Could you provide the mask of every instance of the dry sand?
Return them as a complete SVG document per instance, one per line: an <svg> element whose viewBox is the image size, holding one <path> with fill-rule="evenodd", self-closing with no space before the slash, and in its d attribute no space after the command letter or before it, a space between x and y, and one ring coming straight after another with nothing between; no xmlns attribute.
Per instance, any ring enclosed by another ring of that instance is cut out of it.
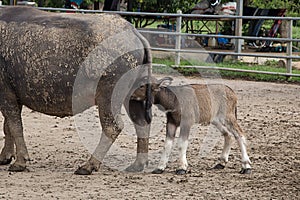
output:
<svg viewBox="0 0 300 200"><path fill-rule="evenodd" d="M105 161L105 165L97 172L89 176L80 176L72 174L78 166L83 164L89 155L77 132L78 125L73 117L63 119L45 115L24 108L23 112L24 132L31 160L28 164L28 172L14 173L7 171L8 166L0 166L0 198L7 199L182 199L300 199L300 85L244 81L238 80L224 80L225 83L234 89L238 96L238 117L240 125L247 134L249 155L252 162L253 171L252 175L242 175L238 173L241 168L240 157L240 152L236 144L233 145L229 162L224 170L209 170L215 163L221 151L223 139L219 140L216 145L206 157L200 158L200 153L204 138L208 132L209 128L195 125L192 130L188 152L189 169L191 173L181 176L173 174L177 166L175 149L166 172L160 175L155 175L150 173L157 163L158 155L162 149L165 131L165 118L163 113L156 111L151 134L150 149L150 163L143 173L128 173L120 170L129 165L134 159L136 147L134 132L131 124L124 113L123 117L125 121L125 129L121 134ZM0 147L2 148L4 140L2 126L0 132ZM190 78L187 82L196 83L200 80L196 78ZM2 124L4 118L0 115L0 123Z"/></svg>

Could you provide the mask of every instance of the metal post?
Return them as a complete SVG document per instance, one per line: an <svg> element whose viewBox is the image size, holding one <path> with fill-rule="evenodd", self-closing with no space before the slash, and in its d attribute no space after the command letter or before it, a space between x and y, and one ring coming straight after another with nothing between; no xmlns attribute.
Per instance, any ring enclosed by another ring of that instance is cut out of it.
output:
<svg viewBox="0 0 300 200"><path fill-rule="evenodd" d="M179 10L178 9L177 14L179 14L181 15L177 17L176 28L176 33L177 33L176 37L176 41L175 48L176 50L180 50L181 48L181 29L182 19L182 15L181 17L182 12L183 11ZM177 51L176 53L175 60L175 65L178 66L180 65L180 52Z"/></svg>
<svg viewBox="0 0 300 200"><path fill-rule="evenodd" d="M235 36L242 36L242 19L236 19L235 22ZM239 0L241 1L236 1L237 3L237 16L242 16L243 14L243 0ZM241 39L236 39L235 42L235 53L236 53L240 54L242 49L242 44ZM234 57L237 59L239 59L239 56Z"/></svg>
<svg viewBox="0 0 300 200"><path fill-rule="evenodd" d="M293 22L292 20L288 20L288 39L292 40L290 39L292 39L292 32ZM292 60L291 58L287 58L286 60L287 62L286 66L287 70L287 73L292 73ZM292 48L293 46L292 41L290 41L287 44L287 56L292 56Z"/></svg>

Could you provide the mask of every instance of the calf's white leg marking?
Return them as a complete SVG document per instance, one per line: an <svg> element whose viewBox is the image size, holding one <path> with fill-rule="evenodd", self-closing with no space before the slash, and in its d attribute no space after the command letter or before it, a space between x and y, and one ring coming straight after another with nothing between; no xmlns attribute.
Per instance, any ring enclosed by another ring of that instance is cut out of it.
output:
<svg viewBox="0 0 300 200"><path fill-rule="evenodd" d="M188 140L186 139L179 138L178 142L179 154L179 170L187 170L188 164L186 157L186 154L188 146Z"/></svg>
<svg viewBox="0 0 300 200"><path fill-rule="evenodd" d="M167 124L167 131L165 143L163 152L162 153L160 161L158 167L158 169L163 170L165 170L166 166L170 156L172 149L174 141L175 135L177 128L174 124L168 123Z"/></svg>

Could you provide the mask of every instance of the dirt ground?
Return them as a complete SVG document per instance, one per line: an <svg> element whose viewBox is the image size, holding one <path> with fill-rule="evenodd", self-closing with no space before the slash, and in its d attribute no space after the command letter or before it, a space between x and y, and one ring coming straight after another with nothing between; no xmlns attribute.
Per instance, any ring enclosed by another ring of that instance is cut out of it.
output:
<svg viewBox="0 0 300 200"><path fill-rule="evenodd" d="M23 113L24 132L31 160L28 164L28 172L14 173L7 171L8 166L0 166L0 199L131 199L255 199L300 199L300 85L231 80L224 80L225 83L234 89L238 96L238 117L240 125L247 134L249 155L252 162L253 171L251 175L242 175L238 173L241 169L240 152L235 142L232 149L229 162L224 170L211 170L221 152L223 140L220 136L215 147L205 157L201 157L201 147L205 146L204 138L208 136L210 128L196 125L192 129L188 151L189 173L183 176L175 175L177 154L175 148L168 167L163 175L155 175L150 173L157 164L158 156L163 146L166 120L162 112L155 111L150 141L150 162L148 168L142 173L129 173L121 171L132 162L135 156L136 145L133 127L124 113L123 117L125 121L125 129L121 134L105 161L104 166L97 172L89 176L80 176L72 174L76 168L84 163L89 156L87 149L81 141L82 135L78 134L79 127L74 117L66 118L58 118L41 114L24 108ZM0 132L0 147L2 148L4 140L2 126ZM187 82L196 83L200 80L196 78L189 78ZM0 124L4 118L0 115Z"/></svg>

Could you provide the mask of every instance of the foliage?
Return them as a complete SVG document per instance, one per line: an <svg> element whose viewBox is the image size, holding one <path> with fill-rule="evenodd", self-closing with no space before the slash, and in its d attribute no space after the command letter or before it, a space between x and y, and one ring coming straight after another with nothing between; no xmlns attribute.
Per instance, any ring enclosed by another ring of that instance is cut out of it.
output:
<svg viewBox="0 0 300 200"><path fill-rule="evenodd" d="M65 1L66 0L45 0L44 3L44 5L42 6L47 7L51 7L60 8L64 7ZM38 2L38 0L34 0L37 2Z"/></svg>
<svg viewBox="0 0 300 200"><path fill-rule="evenodd" d="M175 13L178 11L176 10L181 10L183 14L184 13L190 13L192 8L199 2L202 0L136 0L133 7L134 7L136 11L137 9L140 5L141 11L146 12L162 12ZM228 2L231 0L223 0L222 3Z"/></svg>
<svg viewBox="0 0 300 200"><path fill-rule="evenodd" d="M190 11L195 5L196 4L202 0L135 0L133 6L135 11L140 10L146 12L162 12L175 13L180 9L184 13L190 13ZM248 6L252 6L255 7L272 9L281 8L286 8L288 11L288 15L291 16L299 16L300 10L300 1L298 0L294 0L290 1L286 0L269 0L265 1L257 0L251 0L247 2ZM225 3L233 0L223 0L220 2Z"/></svg>
<svg viewBox="0 0 300 200"><path fill-rule="evenodd" d="M2 4L4 5L8 5L10 1L8 0L2 0Z"/></svg>
<svg viewBox="0 0 300 200"><path fill-rule="evenodd" d="M60 8L64 7L65 3L65 0L27 0L29 1L33 1L37 3L37 5L41 5L40 4L44 7L49 7ZM84 0L83 3L85 5L90 5L94 3L95 2L102 2L103 4L104 0ZM9 5L10 1L11 0L2 0L3 5Z"/></svg>
<svg viewBox="0 0 300 200"><path fill-rule="evenodd" d="M136 1L135 1L133 6L135 9L135 10L140 7L141 11L146 12L161 12L176 13L178 9L179 10L182 10L183 13L187 12L199 1L197 0L138 0Z"/></svg>
<svg viewBox="0 0 300 200"><path fill-rule="evenodd" d="M133 5L134 11L140 10L146 12L161 12L176 13L180 9L184 13L190 13L190 11L197 3L202 0L133 0ZM300 16L300 0L269 0L265 1L257 0L243 0L246 5L251 6L262 8L286 8L288 11L288 16ZM43 2L43 6L48 7L63 7L65 0L34 0L36 3ZM104 0L84 0L84 4L87 5L93 4L95 2L104 2ZM8 5L10 0L2 0L3 5ZM220 2L225 3L234 0L223 0Z"/></svg>
<svg viewBox="0 0 300 200"><path fill-rule="evenodd" d="M286 8L287 10L287 15L290 16L300 16L300 1L298 0L291 0L293 1L287 0L269 0L265 1L257 0L251 0L249 6L253 6L255 7L271 9Z"/></svg>
<svg viewBox="0 0 300 200"><path fill-rule="evenodd" d="M141 11L148 12L162 12L175 13L180 9L184 13L190 13L190 11L195 5L196 4L202 0L135 0L134 3L133 7L135 8L135 12L139 7ZM299 16L300 10L300 1L298 0L294 0L290 1L286 0L269 0L265 1L257 0L250 0L248 6L252 6L262 8L274 9L279 8L286 8L289 16ZM225 3L233 0L223 0L220 2Z"/></svg>

